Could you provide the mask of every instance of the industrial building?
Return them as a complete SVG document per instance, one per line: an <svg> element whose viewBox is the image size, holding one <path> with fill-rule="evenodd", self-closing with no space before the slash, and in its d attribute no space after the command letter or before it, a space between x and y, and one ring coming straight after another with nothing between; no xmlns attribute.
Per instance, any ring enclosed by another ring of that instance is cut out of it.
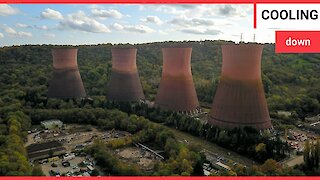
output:
<svg viewBox="0 0 320 180"><path fill-rule="evenodd" d="M42 143L32 144L26 147L27 153L28 155L28 159L31 161L47 158L60 155L65 153L66 151L66 150L59 141L50 141L50 142L46 142Z"/></svg>
<svg viewBox="0 0 320 180"><path fill-rule="evenodd" d="M210 114L209 115L208 123L219 127L229 129L240 128L247 126L260 130L268 129L272 127L268 109L261 77L261 60L263 45L257 44L247 44L242 43L238 44L222 45L222 69L220 81L214 98Z"/></svg>
<svg viewBox="0 0 320 180"><path fill-rule="evenodd" d="M137 49L133 48L114 48L110 51L112 51L112 70L108 85L107 86L107 96L108 100L115 101L135 101L144 100L145 98L141 84L136 64L136 59Z"/></svg>
<svg viewBox="0 0 320 180"><path fill-rule="evenodd" d="M52 50L53 62L53 71L52 78L49 83L48 94L48 98L82 98L86 96L86 93L82 81L79 71L77 63L77 48L56 48Z"/></svg>
<svg viewBox="0 0 320 180"><path fill-rule="evenodd" d="M155 105L163 109L170 110L181 113L186 114L191 114L196 113L200 111L199 104L192 76L191 69L191 58L192 48L162 48L163 58L163 63L162 76L156 98Z"/></svg>
<svg viewBox="0 0 320 180"><path fill-rule="evenodd" d="M63 122L59 120L55 119L53 119L51 120L42 121L41 123L41 125L44 129L48 129L48 130L56 128L61 128L63 126Z"/></svg>

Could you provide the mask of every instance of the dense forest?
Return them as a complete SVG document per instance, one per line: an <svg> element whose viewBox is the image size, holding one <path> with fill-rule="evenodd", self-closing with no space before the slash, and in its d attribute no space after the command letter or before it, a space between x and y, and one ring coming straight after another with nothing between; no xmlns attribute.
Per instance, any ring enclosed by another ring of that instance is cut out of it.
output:
<svg viewBox="0 0 320 180"><path fill-rule="evenodd" d="M50 118L58 118L66 122L74 122L98 125L106 129L117 127L132 132L138 132L137 124L122 126L112 119L102 121L107 118L105 109L120 109L121 113L116 110L114 116L121 115L119 122L125 120L131 122L129 118L136 114L155 122L163 123L194 135L199 136L225 147L230 148L242 154L251 155L262 163L269 158L282 158L287 152L287 148L281 144L277 144L278 140L270 141L266 138L254 139L258 133L249 129L226 132L211 126L206 126L189 118L169 112L164 112L157 109L149 109L140 105L124 104L113 104L105 100L106 86L111 70L111 48L115 46L111 44L103 44L99 45L86 45L78 46L78 63L82 79L87 93L93 100L64 100L47 99L48 82L51 77L52 65L51 49L56 46L50 45L32 45L5 47L0 48L0 159L0 175L41 175L41 171L36 167L32 167L28 164L23 146L23 141L30 124L36 124L40 121ZM312 116L320 113L320 54L274 54L274 44L265 44L262 59L262 77L271 116L276 119L282 118L277 115L277 111L282 110L292 112L292 116L282 121L273 120L273 124L294 124L308 116ZM187 46L193 48L192 57L192 71L198 97L202 107L210 108L219 80L221 65L221 44L233 42L215 41L205 41L197 42L189 41L187 42L170 42L139 44L132 45L138 49L137 64L143 88L147 99L153 101L161 78L162 58L161 48L171 46ZM172 157L175 162L169 162L157 166L157 175L168 175L177 174L190 175L195 173L193 169L198 166L198 162L202 161L196 152L190 159L192 170L172 169L170 164L179 161L179 150L190 151L187 147L180 146ZM244 172L242 167L235 171L239 175L271 175L275 173L268 169L274 161L268 160L261 166L253 168L252 172ZM93 148L87 150L92 154L101 158L101 163L105 165L114 160L112 158L98 155L107 154L110 149L107 145L97 142ZM159 133L153 132L147 132L153 138L148 141L158 141L165 149L166 141L173 141L170 133L160 128ZM130 173L141 174L139 170L119 164L119 169L112 169L113 174L126 174ZM163 132L166 136L165 140L155 138ZM257 152L256 148L261 146L265 147L266 151ZM290 174L287 170L275 174ZM143 141L143 135L135 138ZM96 147L105 147L101 151ZM290 172L295 175L301 172ZM242 141L238 141L239 137Z"/></svg>

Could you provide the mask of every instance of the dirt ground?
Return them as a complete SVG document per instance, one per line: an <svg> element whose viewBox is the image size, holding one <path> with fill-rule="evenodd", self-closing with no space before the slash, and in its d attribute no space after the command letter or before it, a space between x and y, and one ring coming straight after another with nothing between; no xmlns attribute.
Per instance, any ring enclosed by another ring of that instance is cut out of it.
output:
<svg viewBox="0 0 320 180"><path fill-rule="evenodd" d="M303 155L299 156L297 156L291 159L284 164L289 165L287 166L292 167L296 165L302 164L304 161Z"/></svg>
<svg viewBox="0 0 320 180"><path fill-rule="evenodd" d="M121 156L121 157L129 159L134 158L141 158L142 156L142 154L138 148L133 147L129 147L129 148L124 149L117 154Z"/></svg>
<svg viewBox="0 0 320 180"><path fill-rule="evenodd" d="M148 167L152 166L153 162L153 160L145 158L140 158L139 162L137 163L141 166Z"/></svg>
<svg viewBox="0 0 320 180"><path fill-rule="evenodd" d="M118 150L117 155L121 157L122 159L126 161L133 162L137 163L141 168L146 169L151 169L153 168L155 163L160 161L158 160L157 160L155 155L147 151L140 148L134 147L127 147Z"/></svg>

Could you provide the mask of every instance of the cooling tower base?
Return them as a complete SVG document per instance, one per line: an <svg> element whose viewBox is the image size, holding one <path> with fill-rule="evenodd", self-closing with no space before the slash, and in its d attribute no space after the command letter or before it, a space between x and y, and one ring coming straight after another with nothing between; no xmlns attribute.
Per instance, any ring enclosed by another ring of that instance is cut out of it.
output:
<svg viewBox="0 0 320 180"><path fill-rule="evenodd" d="M199 113L201 113L201 107L200 106L196 107L194 110L186 111L177 111L178 114L189 115L195 115Z"/></svg>
<svg viewBox="0 0 320 180"><path fill-rule="evenodd" d="M136 72L132 73L115 71L113 69L108 86L107 98L111 101L137 101L145 99L145 98L141 85L138 73Z"/></svg>
<svg viewBox="0 0 320 180"><path fill-rule="evenodd" d="M223 77L220 81L215 97L208 122L210 124L223 128L232 129L236 127L240 127L249 126L259 130L271 128L271 123L268 111L266 100L264 96L264 92L263 87L261 80L245 81L234 80Z"/></svg>
<svg viewBox="0 0 320 180"><path fill-rule="evenodd" d="M245 123L237 122L236 124L232 122L214 118L215 117L210 116L208 122L209 124L222 128L231 130L235 128L237 128L252 127L258 130L267 130L272 128L271 125L271 123L267 121L266 122L262 122L254 123L256 122L250 123Z"/></svg>
<svg viewBox="0 0 320 180"><path fill-rule="evenodd" d="M53 75L51 81L49 82L48 95L49 98L81 98L86 97L85 89L84 88L78 68L70 68L66 69L53 69Z"/></svg>

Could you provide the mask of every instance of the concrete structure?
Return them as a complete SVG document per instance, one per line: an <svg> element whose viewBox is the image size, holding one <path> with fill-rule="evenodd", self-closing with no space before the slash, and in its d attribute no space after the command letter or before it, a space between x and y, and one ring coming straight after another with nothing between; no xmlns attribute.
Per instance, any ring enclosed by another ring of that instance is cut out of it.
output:
<svg viewBox="0 0 320 180"><path fill-rule="evenodd" d="M79 71L77 63L77 48L57 48L52 50L53 62L53 73L52 78L49 83L48 94L49 98L81 98L86 96L85 90L82 81Z"/></svg>
<svg viewBox="0 0 320 180"><path fill-rule="evenodd" d="M288 111L277 111L277 114L282 116L289 117L293 114L292 113Z"/></svg>
<svg viewBox="0 0 320 180"><path fill-rule="evenodd" d="M215 164L219 167L224 170L231 171L231 168L228 166L220 162L218 162Z"/></svg>
<svg viewBox="0 0 320 180"><path fill-rule="evenodd" d="M198 112L200 108L192 77L191 68L191 56L192 48L162 48L163 58L163 63L162 76L159 87L155 102L155 105L161 108L178 112L182 113L191 114Z"/></svg>
<svg viewBox="0 0 320 180"><path fill-rule="evenodd" d="M41 126L45 129L49 129L60 128L63 126L63 122L59 120L55 119L51 120L49 120L43 121L41 122Z"/></svg>
<svg viewBox="0 0 320 180"><path fill-rule="evenodd" d="M305 120L309 122L313 122L320 121L320 114L318 114L318 115L310 117L306 117Z"/></svg>
<svg viewBox="0 0 320 180"><path fill-rule="evenodd" d="M137 49L133 48L112 48L112 73L107 86L107 96L108 100L115 101L137 101L145 99L140 80L136 64L136 59Z"/></svg>
<svg viewBox="0 0 320 180"><path fill-rule="evenodd" d="M223 59L221 77L213 102L212 108L209 116L208 123L219 127L228 129L239 128L247 126L260 130L271 128L271 122L267 105L261 77L261 58L263 47L263 45L257 44L235 44L231 45L222 45L222 55Z"/></svg>
<svg viewBox="0 0 320 180"><path fill-rule="evenodd" d="M49 142L33 144L32 144L26 147L27 152L28 156L28 159L31 161L47 158L60 155L65 153L66 151L66 150L59 141L51 141Z"/></svg>

